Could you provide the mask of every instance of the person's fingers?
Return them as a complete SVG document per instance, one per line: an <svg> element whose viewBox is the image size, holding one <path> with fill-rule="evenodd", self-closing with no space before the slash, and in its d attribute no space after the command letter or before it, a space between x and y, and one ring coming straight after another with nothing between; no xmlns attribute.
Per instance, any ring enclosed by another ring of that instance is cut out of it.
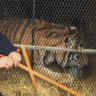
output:
<svg viewBox="0 0 96 96"><path fill-rule="evenodd" d="M19 62L20 62L22 58L21 57L20 53L19 55Z"/></svg>
<svg viewBox="0 0 96 96"><path fill-rule="evenodd" d="M8 62L7 64L10 68L14 65L12 63Z"/></svg>
<svg viewBox="0 0 96 96"><path fill-rule="evenodd" d="M15 58L19 63L21 60L21 56L20 55L16 56L18 55L14 56L14 60Z"/></svg>
<svg viewBox="0 0 96 96"><path fill-rule="evenodd" d="M11 68L6 64L4 67L7 69Z"/></svg>
<svg viewBox="0 0 96 96"><path fill-rule="evenodd" d="M11 66L13 63L13 59L11 58L9 58L7 63L10 63Z"/></svg>
<svg viewBox="0 0 96 96"><path fill-rule="evenodd" d="M18 66L18 62L15 58L14 62L14 66L17 67Z"/></svg>
<svg viewBox="0 0 96 96"><path fill-rule="evenodd" d="M9 60L8 63L11 65L13 65L13 60Z"/></svg>
<svg viewBox="0 0 96 96"><path fill-rule="evenodd" d="M12 58L14 63L14 65L15 67L19 65L18 64L21 60L21 58L20 58L16 56L17 57Z"/></svg>
<svg viewBox="0 0 96 96"><path fill-rule="evenodd" d="M11 58L15 59L20 62L21 60L21 54L20 54L16 52L11 52L9 55L9 57L13 57Z"/></svg>
<svg viewBox="0 0 96 96"><path fill-rule="evenodd" d="M0 68L7 68L8 69L12 67L13 66L17 66L18 65L18 61L10 57L3 57L1 58L0 59Z"/></svg>
<svg viewBox="0 0 96 96"><path fill-rule="evenodd" d="M11 68L13 65L13 59L12 58L8 58L7 62L6 62L9 67Z"/></svg>

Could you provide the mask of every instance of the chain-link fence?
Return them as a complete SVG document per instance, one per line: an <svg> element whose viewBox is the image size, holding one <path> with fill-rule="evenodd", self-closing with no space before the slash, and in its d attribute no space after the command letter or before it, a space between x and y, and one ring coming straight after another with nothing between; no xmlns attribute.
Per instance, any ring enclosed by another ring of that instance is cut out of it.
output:
<svg viewBox="0 0 96 96"><path fill-rule="evenodd" d="M39 48L34 47L32 50L28 49L27 50L30 61L33 69L40 73L41 73L46 76L82 94L85 96L95 96L96 92L96 70L95 72L96 66L95 61L96 57L94 54L82 53L82 50L85 49L91 50L96 49L96 42L95 44L96 36L96 31L95 33L96 27L95 28L96 22L96 10L95 12L96 6L96 1L94 0L0 0L0 32L8 37L13 44L17 44L19 45L21 44L37 46ZM19 68L12 68L12 69L6 72L6 70L4 73L4 69L1 69L0 74L0 90L4 95L5 96L73 96L72 94L58 88L38 78L36 78L38 90L35 93L29 73ZM22 64L25 64L23 56L22 57ZM71 49L75 49L73 51L69 52ZM76 50L81 52L72 52ZM59 49L61 48L62 50Z"/></svg>

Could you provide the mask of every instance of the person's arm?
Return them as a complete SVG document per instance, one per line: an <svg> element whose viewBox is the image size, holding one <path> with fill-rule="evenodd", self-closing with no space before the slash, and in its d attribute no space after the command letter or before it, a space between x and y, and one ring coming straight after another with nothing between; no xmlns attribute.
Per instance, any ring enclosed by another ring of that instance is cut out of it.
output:
<svg viewBox="0 0 96 96"><path fill-rule="evenodd" d="M0 33L0 54L4 54L2 55L8 56L10 52L15 51L16 51L16 49L5 36Z"/></svg>
<svg viewBox="0 0 96 96"><path fill-rule="evenodd" d="M0 54L6 55L5 56L5 57L0 58L0 68L6 67L4 68L9 68L13 66L17 66L18 64L21 60L21 56L17 51L16 53L16 49L6 37L0 33Z"/></svg>

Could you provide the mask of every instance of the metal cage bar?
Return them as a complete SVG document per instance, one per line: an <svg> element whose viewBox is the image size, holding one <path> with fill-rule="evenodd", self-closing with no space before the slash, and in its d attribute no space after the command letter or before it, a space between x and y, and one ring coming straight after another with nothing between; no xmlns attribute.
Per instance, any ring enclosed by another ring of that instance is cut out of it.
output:
<svg viewBox="0 0 96 96"><path fill-rule="evenodd" d="M96 54L96 49L74 49L66 48L54 47L42 46L38 46L28 45L24 45L26 49L32 49L39 50L43 50L56 51L62 51L69 52L73 52L86 53ZM14 44L14 45L16 48L20 48L21 46L22 45L18 45Z"/></svg>

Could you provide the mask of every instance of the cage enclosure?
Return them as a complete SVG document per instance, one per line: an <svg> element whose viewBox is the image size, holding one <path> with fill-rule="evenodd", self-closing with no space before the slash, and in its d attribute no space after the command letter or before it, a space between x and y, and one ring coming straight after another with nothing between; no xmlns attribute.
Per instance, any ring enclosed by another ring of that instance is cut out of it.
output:
<svg viewBox="0 0 96 96"><path fill-rule="evenodd" d="M12 44L19 45L23 44L28 46L27 51L33 70L34 70L60 83L66 86L71 89L76 91L84 96L95 96L96 92L96 73L95 68L96 70L96 55L95 57L96 51L96 42L95 44L96 38L96 5L96 1L94 0L0 0L0 32L4 35L10 40ZM13 68L9 70L5 71L5 69L0 69L0 90L4 96L73 96L72 94L67 92L52 85L36 77L37 85L38 89L35 93L29 73L17 67L18 68ZM26 65L25 64L24 58L21 51L22 59L22 64Z"/></svg>

